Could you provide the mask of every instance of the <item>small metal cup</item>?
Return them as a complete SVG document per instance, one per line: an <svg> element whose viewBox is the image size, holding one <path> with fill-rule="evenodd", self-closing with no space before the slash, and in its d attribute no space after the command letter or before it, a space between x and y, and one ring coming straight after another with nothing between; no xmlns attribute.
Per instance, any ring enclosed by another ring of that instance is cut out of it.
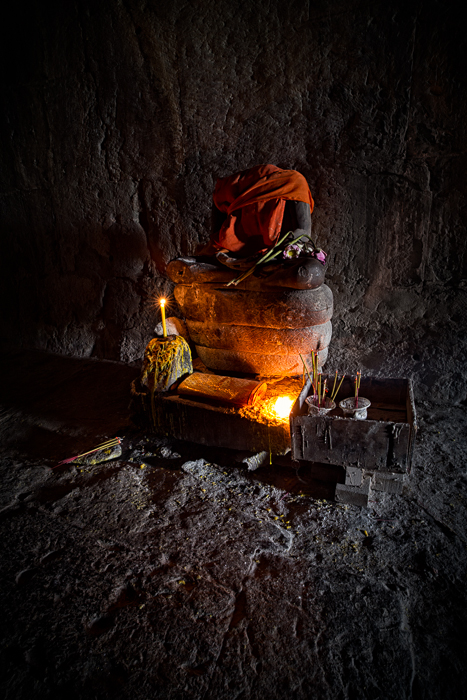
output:
<svg viewBox="0 0 467 700"><path fill-rule="evenodd" d="M314 403L316 397L312 396L308 396L305 400L308 405L308 415L315 416L324 416L336 408L336 403L329 398L327 396L324 403L324 406L319 406Z"/></svg>
<svg viewBox="0 0 467 700"><path fill-rule="evenodd" d="M358 407L356 404L356 397L351 397L343 400L338 403L344 414L344 417L357 420L363 420L367 418L367 409L371 406L371 402L368 399L358 396Z"/></svg>

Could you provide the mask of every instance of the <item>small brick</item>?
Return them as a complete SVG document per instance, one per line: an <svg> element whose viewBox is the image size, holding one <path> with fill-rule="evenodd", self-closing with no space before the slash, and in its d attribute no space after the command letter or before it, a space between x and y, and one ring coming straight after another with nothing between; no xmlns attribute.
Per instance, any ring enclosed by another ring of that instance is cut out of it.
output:
<svg viewBox="0 0 467 700"><path fill-rule="evenodd" d="M372 488L375 490L398 495L402 494L403 482L403 474L399 474L382 472L375 472L372 481Z"/></svg>
<svg viewBox="0 0 467 700"><path fill-rule="evenodd" d="M360 506L367 506L370 493L371 483L371 478L368 477L363 478L361 486L358 487L345 484L336 484L335 497L336 502L350 504Z"/></svg>
<svg viewBox="0 0 467 700"><path fill-rule="evenodd" d="M345 485L352 486L360 487L362 484L363 470L356 467L346 467L345 472Z"/></svg>

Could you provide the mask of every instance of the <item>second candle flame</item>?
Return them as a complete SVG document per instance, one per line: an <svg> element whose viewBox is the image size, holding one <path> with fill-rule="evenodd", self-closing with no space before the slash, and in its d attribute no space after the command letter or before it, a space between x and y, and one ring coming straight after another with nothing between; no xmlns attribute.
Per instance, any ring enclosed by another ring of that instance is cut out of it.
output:
<svg viewBox="0 0 467 700"><path fill-rule="evenodd" d="M160 301L160 305L162 321L163 331L163 337L166 338L167 336L167 332L165 314L165 309L166 299L161 297Z"/></svg>

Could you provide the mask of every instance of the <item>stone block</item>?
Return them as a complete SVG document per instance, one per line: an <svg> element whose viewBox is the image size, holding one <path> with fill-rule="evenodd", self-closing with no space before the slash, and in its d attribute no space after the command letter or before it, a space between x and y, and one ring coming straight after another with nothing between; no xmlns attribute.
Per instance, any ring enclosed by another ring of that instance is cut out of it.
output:
<svg viewBox="0 0 467 700"><path fill-rule="evenodd" d="M399 474L384 472L375 472L372 478L372 488L377 491L381 491L399 495L402 493L403 483L403 474Z"/></svg>
<svg viewBox="0 0 467 700"><path fill-rule="evenodd" d="M362 483L363 470L356 467L346 467L345 472L345 484L349 486L353 486L360 487Z"/></svg>
<svg viewBox="0 0 467 700"><path fill-rule="evenodd" d="M360 506L367 506L369 497L371 490L371 477L364 477L360 486L355 486L344 484L336 484L335 497L336 502Z"/></svg>

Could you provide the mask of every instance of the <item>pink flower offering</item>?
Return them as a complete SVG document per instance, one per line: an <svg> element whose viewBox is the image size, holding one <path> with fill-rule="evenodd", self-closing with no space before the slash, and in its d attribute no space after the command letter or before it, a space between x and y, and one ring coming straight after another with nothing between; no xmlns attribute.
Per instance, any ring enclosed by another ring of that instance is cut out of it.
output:
<svg viewBox="0 0 467 700"><path fill-rule="evenodd" d="M323 265L327 263L326 262L327 253L326 253L321 249L319 249L315 254L315 256Z"/></svg>
<svg viewBox="0 0 467 700"><path fill-rule="evenodd" d="M294 258L299 257L302 250L302 246L298 244L291 244L285 247L283 254L284 258Z"/></svg>

